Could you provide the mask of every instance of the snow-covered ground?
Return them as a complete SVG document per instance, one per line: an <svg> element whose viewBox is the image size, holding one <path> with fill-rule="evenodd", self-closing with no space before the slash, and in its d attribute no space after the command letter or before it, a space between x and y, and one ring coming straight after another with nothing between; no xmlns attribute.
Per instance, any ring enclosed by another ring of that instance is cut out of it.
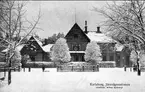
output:
<svg viewBox="0 0 145 92"><path fill-rule="evenodd" d="M99 72L56 72L56 69L49 69L51 68L47 69L46 68L45 72L42 72L42 69L32 69L31 72L28 72L28 69L26 72L20 71L22 72L12 72L12 82L9 86L7 85L1 86L0 88L0 92L145 92L145 72L142 72L141 76L137 76L137 73L129 70L128 68L126 72L125 72L123 68L101 68ZM108 84L113 84L113 83L117 84L121 84L122 83L127 85L117 86L114 88L116 86L110 85L105 85ZM6 82L7 78L5 81ZM100 86L103 85L105 86ZM111 88L106 88L109 87ZM96 86L95 84L96 82Z"/></svg>

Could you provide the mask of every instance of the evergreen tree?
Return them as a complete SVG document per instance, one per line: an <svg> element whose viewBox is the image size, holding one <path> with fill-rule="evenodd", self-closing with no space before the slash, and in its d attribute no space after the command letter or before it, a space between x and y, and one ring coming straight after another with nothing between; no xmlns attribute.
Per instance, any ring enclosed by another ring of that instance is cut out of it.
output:
<svg viewBox="0 0 145 92"><path fill-rule="evenodd" d="M70 55L68 46L65 39L63 38L59 38L53 46L52 48L51 55L51 59L55 62L56 61L60 61L62 63L70 61L71 57Z"/></svg>
<svg viewBox="0 0 145 92"><path fill-rule="evenodd" d="M85 61L91 62L93 64L100 63L98 62L102 61L102 57L100 48L98 44L94 41L93 41L89 43L88 44L86 48L85 55Z"/></svg>

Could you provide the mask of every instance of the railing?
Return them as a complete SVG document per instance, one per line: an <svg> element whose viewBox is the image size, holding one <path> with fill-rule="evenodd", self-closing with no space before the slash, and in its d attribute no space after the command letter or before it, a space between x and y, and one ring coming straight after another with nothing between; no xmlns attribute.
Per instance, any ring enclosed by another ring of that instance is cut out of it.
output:
<svg viewBox="0 0 145 92"><path fill-rule="evenodd" d="M70 66L64 65L61 65L57 66L57 72L98 72L99 70L99 65L91 65L77 66Z"/></svg>

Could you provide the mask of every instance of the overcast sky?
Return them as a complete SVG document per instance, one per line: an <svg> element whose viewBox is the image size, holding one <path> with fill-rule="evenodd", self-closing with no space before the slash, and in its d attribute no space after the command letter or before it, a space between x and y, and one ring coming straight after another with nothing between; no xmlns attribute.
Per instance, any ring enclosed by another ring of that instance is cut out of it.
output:
<svg viewBox="0 0 145 92"><path fill-rule="evenodd" d="M84 27L85 21L86 19L88 23L88 30L93 31L95 31L100 24L102 20L103 21L104 21L104 17L98 13L94 11L93 12L93 7L103 8L106 4L106 2L112 2L110 1L29 1L27 5L26 6L27 13L26 14L28 19L32 19L34 17L38 14L39 7L41 7L41 15L42 15L41 19L39 23L39 27L40 27L45 31L37 31L37 34L42 38L47 38L47 37L59 32L66 34L71 28L74 24L76 21L84 31ZM76 18L75 16L76 14Z"/></svg>

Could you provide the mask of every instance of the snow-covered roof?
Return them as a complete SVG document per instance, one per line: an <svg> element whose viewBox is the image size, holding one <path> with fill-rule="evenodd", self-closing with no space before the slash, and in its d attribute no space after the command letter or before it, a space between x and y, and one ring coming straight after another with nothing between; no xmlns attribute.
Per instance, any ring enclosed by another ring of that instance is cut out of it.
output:
<svg viewBox="0 0 145 92"><path fill-rule="evenodd" d="M18 46L15 48L19 51L21 51L21 50L24 46L24 44ZM5 49L0 52L7 52L8 50L8 48Z"/></svg>
<svg viewBox="0 0 145 92"><path fill-rule="evenodd" d="M122 44L118 43L116 45L115 43L116 51L122 51L124 47Z"/></svg>
<svg viewBox="0 0 145 92"><path fill-rule="evenodd" d="M51 47L55 44L49 44L42 47L42 49L46 52L50 52Z"/></svg>
<svg viewBox="0 0 145 92"><path fill-rule="evenodd" d="M94 41L102 43L115 43L117 41L114 40L110 37L109 37L102 33L90 32L87 34L86 34L92 42L93 41Z"/></svg>
<svg viewBox="0 0 145 92"><path fill-rule="evenodd" d="M42 42L35 37L33 35L33 37L40 46L44 45L42 43Z"/></svg>
<svg viewBox="0 0 145 92"><path fill-rule="evenodd" d="M20 50L24 47L24 43L23 45L19 45L17 48L18 51L22 51Z"/></svg>

